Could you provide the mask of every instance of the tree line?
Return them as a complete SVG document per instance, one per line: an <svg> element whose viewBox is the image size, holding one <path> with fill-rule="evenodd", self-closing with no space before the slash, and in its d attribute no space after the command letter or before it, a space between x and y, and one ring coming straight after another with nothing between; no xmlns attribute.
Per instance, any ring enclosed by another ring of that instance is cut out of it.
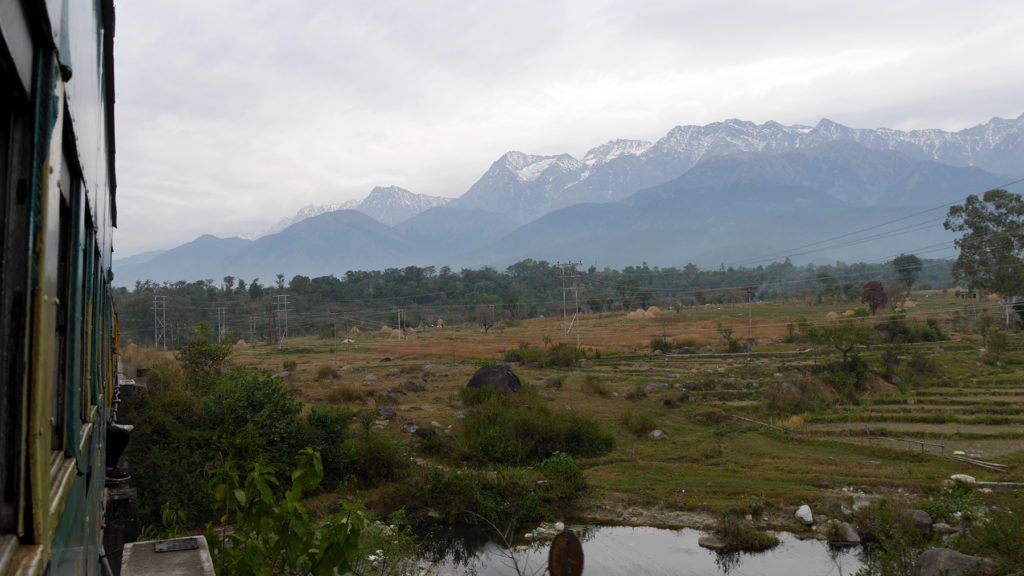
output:
<svg viewBox="0 0 1024 576"><path fill-rule="evenodd" d="M583 312L604 312L657 306L665 308L779 299L815 301L826 303L860 302L865 284L874 281L888 286L896 283L921 289L950 287L952 262L945 260L922 260L912 255L902 255L891 262L796 266L788 260L755 267L700 269L692 263L683 267L629 266L619 270L591 267L581 271L545 261L523 260L500 271L492 267L455 271L448 267L415 266L314 277L297 275L288 280L280 274L270 282L226 276L219 281L136 282L134 289L120 288L114 293L123 338L148 346L160 335L153 332L161 324L166 345L185 344L204 323L214 328L215 338L274 340L286 321L289 335L370 329L446 325L470 322L487 326L494 322L562 314L564 304L574 311L577 300Z"/></svg>

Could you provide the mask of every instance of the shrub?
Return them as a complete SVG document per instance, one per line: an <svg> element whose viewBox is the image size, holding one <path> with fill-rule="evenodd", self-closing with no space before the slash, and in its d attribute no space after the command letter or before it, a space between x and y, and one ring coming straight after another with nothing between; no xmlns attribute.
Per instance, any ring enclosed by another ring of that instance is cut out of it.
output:
<svg viewBox="0 0 1024 576"><path fill-rule="evenodd" d="M357 386L347 384L343 384L336 387L327 393L325 400L329 403L333 404L348 403L355 402L361 400L366 396L367 391Z"/></svg>
<svg viewBox="0 0 1024 576"><path fill-rule="evenodd" d="M529 393L521 392L508 398L493 396L467 413L456 440L456 455L465 460L516 465L525 465L539 462L558 452L585 457L601 455L611 450L614 440L595 420L570 413L553 414L545 405L529 403L537 398Z"/></svg>
<svg viewBox="0 0 1024 576"><path fill-rule="evenodd" d="M334 366L330 365L321 365L317 370L317 378L321 380L335 380L339 378L340 374Z"/></svg>
<svg viewBox="0 0 1024 576"><path fill-rule="evenodd" d="M291 372L296 370L297 366L297 362L294 360L284 360L282 364L284 370Z"/></svg>
<svg viewBox="0 0 1024 576"><path fill-rule="evenodd" d="M219 509L223 512L221 529L209 529L208 537L214 562L220 574L269 574L274 573L327 575L348 572L358 549L359 538L363 527L363 517L351 506L335 516L314 519L302 503L303 496L316 489L323 478L320 455L308 448L299 453L298 465L291 477L291 486L280 500L274 497L277 481L273 470L254 462L244 479L232 465L219 469L212 483ZM230 533L225 527L230 522Z"/></svg>
<svg viewBox="0 0 1024 576"><path fill-rule="evenodd" d="M609 397L611 392L607 385L604 384L597 375L589 374L584 379L582 386L583 392L596 395L602 397Z"/></svg>
<svg viewBox="0 0 1024 576"><path fill-rule="evenodd" d="M959 539L956 546L960 551L968 554L992 558L999 564L999 569L992 573L1007 574L1015 574L1024 564L1024 521L1019 513L1002 509L997 509L989 512L985 521L972 524Z"/></svg>
<svg viewBox="0 0 1024 576"><path fill-rule="evenodd" d="M654 430L655 426L652 418L648 414L634 411L630 408L627 408L620 419L623 426L631 433L637 436L642 436Z"/></svg>
<svg viewBox="0 0 1024 576"><path fill-rule="evenodd" d="M403 483L390 486L385 492L384 497L388 505L395 509L404 508L410 523L416 526L438 523L450 527L488 527L514 525L550 520L567 515L574 503L588 491L582 472L571 457L563 453L557 453L540 463L535 470L510 467L489 471L466 469L432 468L415 468Z"/></svg>
<svg viewBox="0 0 1024 576"><path fill-rule="evenodd" d="M503 357L505 362L534 363L542 363L542 351L526 342L521 342L518 349L505 351Z"/></svg>
<svg viewBox="0 0 1024 576"><path fill-rule="evenodd" d="M869 553L866 558L865 569L861 572L866 575L892 575L910 576L913 565L927 544L926 539L911 523L908 519L902 518L891 502L884 500L874 504L856 518L856 529Z"/></svg>
<svg viewBox="0 0 1024 576"><path fill-rule="evenodd" d="M176 356L185 371L187 385L198 390L204 390L221 376L223 364L226 359L231 353L231 345L223 344L214 344L210 342L210 328L208 324L202 323L199 327L197 335L178 350Z"/></svg>
<svg viewBox="0 0 1024 576"><path fill-rule="evenodd" d="M718 518L714 532L725 544L725 552L738 551L754 552L767 550L777 546L780 542L776 536L768 532L758 530L734 515L726 514Z"/></svg>
<svg viewBox="0 0 1024 576"><path fill-rule="evenodd" d="M574 346L570 346L564 343L559 343L549 348L544 356L542 363L547 367L571 367L575 366L578 360L586 357L585 351Z"/></svg>
<svg viewBox="0 0 1024 576"><path fill-rule="evenodd" d="M400 473L408 469L409 465L400 447L385 436L374 431L366 431L347 439L340 445L340 469L345 478L351 477L357 480L364 486L375 486L382 482L396 479Z"/></svg>
<svg viewBox="0 0 1024 576"><path fill-rule="evenodd" d="M674 348L672 343L667 340L663 338L657 338L651 340L650 345L649 345L652 351L659 351L665 354L669 354L673 352Z"/></svg>
<svg viewBox="0 0 1024 576"><path fill-rule="evenodd" d="M344 479L344 471L342 445L349 436L348 431L354 419L354 413L346 408L322 407L313 406L305 419L305 435L308 439L310 446L321 455L323 466L325 483L329 486L335 485Z"/></svg>
<svg viewBox="0 0 1024 576"><path fill-rule="evenodd" d="M624 397L628 400L633 401L641 400L647 396L647 392L642 384L637 383L628 391L626 393Z"/></svg>
<svg viewBox="0 0 1024 576"><path fill-rule="evenodd" d="M943 489L932 499L924 503L921 508L930 514L935 522L955 523L958 515L963 519L969 522L973 519L982 503L980 493L968 484L961 482L956 482L951 486Z"/></svg>

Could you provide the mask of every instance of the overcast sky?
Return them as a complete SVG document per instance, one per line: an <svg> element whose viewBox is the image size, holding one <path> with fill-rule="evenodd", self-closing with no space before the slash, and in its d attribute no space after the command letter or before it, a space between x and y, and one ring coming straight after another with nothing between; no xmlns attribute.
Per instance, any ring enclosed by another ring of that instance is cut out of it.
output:
<svg viewBox="0 0 1024 576"><path fill-rule="evenodd" d="M730 118L812 125L824 117L855 128L939 128L953 131L1024 112L1024 1L1012 1L640 0L389 1L383 0L119 0L116 5L116 92L119 229L115 237L116 257L174 247L207 232L222 237L262 230L306 205L364 198L374 186L398 185L416 193L459 197L506 151L581 156L592 147L617 138L656 140L677 125L710 123Z"/></svg>

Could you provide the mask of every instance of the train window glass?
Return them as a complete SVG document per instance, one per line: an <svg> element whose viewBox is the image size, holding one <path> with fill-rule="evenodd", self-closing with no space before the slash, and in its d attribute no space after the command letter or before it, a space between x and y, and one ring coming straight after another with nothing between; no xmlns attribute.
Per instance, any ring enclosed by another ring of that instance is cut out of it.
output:
<svg viewBox="0 0 1024 576"><path fill-rule="evenodd" d="M26 102L10 91L12 77L0 65L0 137L0 241L0 532L9 532L17 529L22 449L21 434L23 419L22 403L24 398L26 306L28 258L28 229L27 174L30 166L31 112Z"/></svg>
<svg viewBox="0 0 1024 576"><path fill-rule="evenodd" d="M69 314L69 286L71 243L71 209L67 197L62 194L60 199L57 294L56 327L55 339L53 411L52 409L53 426L52 449L63 450L64 444L65 419L68 390L68 370L69 340L68 336Z"/></svg>
<svg viewBox="0 0 1024 576"><path fill-rule="evenodd" d="M0 533L15 530L15 492L13 468L16 460L12 450L16 443L13 437L15 432L16 388L7 368L8 364L7 360L14 334L9 333L8 322L0 321L0 333L3 337L0 349L0 366L4 367L4 373L0 375ZM7 234L8 202L10 198L10 177L8 168L12 151L11 117L13 112L6 94L0 94L0 187L3 191L3 200L0 204L0 263L0 270L6 271L8 249ZM6 309L7 295L7 282L0 282L0 299Z"/></svg>

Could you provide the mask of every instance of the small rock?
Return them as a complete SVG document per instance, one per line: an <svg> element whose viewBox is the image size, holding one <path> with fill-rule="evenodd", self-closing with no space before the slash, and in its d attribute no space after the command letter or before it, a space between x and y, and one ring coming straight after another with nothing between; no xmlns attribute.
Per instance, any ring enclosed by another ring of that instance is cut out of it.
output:
<svg viewBox="0 0 1024 576"><path fill-rule="evenodd" d="M423 439L427 439L432 438L437 436L437 432L435 430L428 428L418 428L412 433Z"/></svg>
<svg viewBox="0 0 1024 576"><path fill-rule="evenodd" d="M406 421L402 426L401 430L405 433L412 433L419 427L415 423L411 421Z"/></svg>
<svg viewBox="0 0 1024 576"><path fill-rule="evenodd" d="M810 526L814 524L814 518L811 509L808 505L804 504L799 507L796 511L794 515L799 520L805 525Z"/></svg>
<svg viewBox="0 0 1024 576"><path fill-rule="evenodd" d="M392 408L387 406L383 406L378 408L378 414L379 416L388 420L394 419L397 415L397 412Z"/></svg>
<svg viewBox="0 0 1024 576"><path fill-rule="evenodd" d="M724 550L726 547L726 543L717 536L708 534L700 536L698 540L698 545L705 548L713 550Z"/></svg>
<svg viewBox="0 0 1024 576"><path fill-rule="evenodd" d="M661 382L648 382L644 387L645 392L651 393L664 390L668 388L668 384Z"/></svg>
<svg viewBox="0 0 1024 576"><path fill-rule="evenodd" d="M862 541L859 535L850 523L846 522L833 521L834 533L838 539L839 542L850 544L858 544Z"/></svg>
<svg viewBox="0 0 1024 576"><path fill-rule="evenodd" d="M969 484L975 484L977 481L975 477L965 474L954 474L950 476L951 480L955 482L963 482Z"/></svg>
<svg viewBox="0 0 1024 576"><path fill-rule="evenodd" d="M947 535L954 534L960 531L958 529L953 527L946 523L939 522L932 525L932 530L938 534Z"/></svg>
<svg viewBox="0 0 1024 576"><path fill-rule="evenodd" d="M667 440L667 435L663 431L659 429L655 429L649 433L649 439L654 440Z"/></svg>
<svg viewBox="0 0 1024 576"><path fill-rule="evenodd" d="M871 506L871 501L869 497L862 493L858 493L853 496L853 512L859 512Z"/></svg>

